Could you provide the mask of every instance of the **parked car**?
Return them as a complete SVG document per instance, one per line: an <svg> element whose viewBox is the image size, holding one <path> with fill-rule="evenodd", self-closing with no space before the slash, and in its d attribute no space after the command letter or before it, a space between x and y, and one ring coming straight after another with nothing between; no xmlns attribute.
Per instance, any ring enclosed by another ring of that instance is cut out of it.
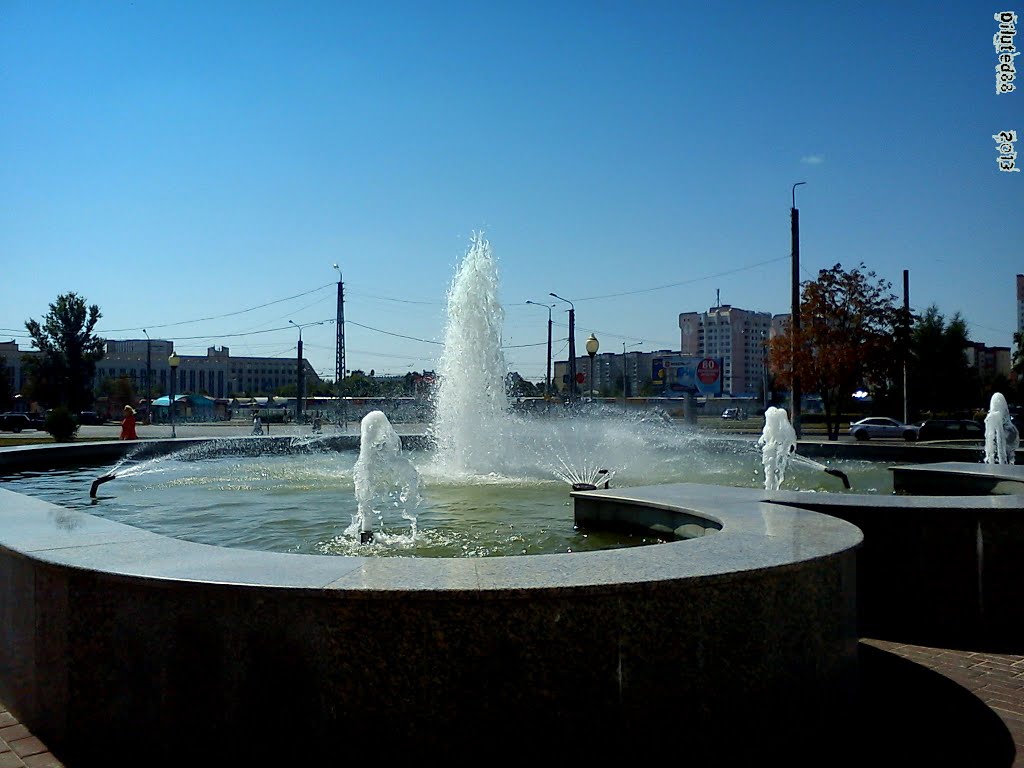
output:
<svg viewBox="0 0 1024 768"><path fill-rule="evenodd" d="M77 420L80 425L100 425L105 423L103 419L101 419L97 413L90 411L82 411L77 414Z"/></svg>
<svg viewBox="0 0 1024 768"><path fill-rule="evenodd" d="M851 423L849 434L858 440L867 440L874 438L903 439L909 441L917 439L917 427L888 417L869 417Z"/></svg>
<svg viewBox="0 0 1024 768"><path fill-rule="evenodd" d="M930 440L960 440L983 441L985 436L984 424L971 420L960 420L928 419L921 423L918 429L918 439L923 441Z"/></svg>
<svg viewBox="0 0 1024 768"><path fill-rule="evenodd" d="M19 433L23 430L37 430L42 429L41 425L26 413L6 413L0 414L0 430Z"/></svg>
<svg viewBox="0 0 1024 768"><path fill-rule="evenodd" d="M740 410L737 408L726 408L723 412L721 416L722 419L733 420L740 420Z"/></svg>

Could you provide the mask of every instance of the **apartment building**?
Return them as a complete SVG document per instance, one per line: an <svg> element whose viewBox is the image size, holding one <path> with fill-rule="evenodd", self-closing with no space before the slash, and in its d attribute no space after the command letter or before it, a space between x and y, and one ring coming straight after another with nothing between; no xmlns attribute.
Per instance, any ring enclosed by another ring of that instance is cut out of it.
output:
<svg viewBox="0 0 1024 768"><path fill-rule="evenodd" d="M681 355L717 358L722 359L723 395L753 397L762 392L767 372L767 342L772 334L773 316L769 313L740 309L727 304L711 307L706 313L686 312L679 315Z"/></svg>

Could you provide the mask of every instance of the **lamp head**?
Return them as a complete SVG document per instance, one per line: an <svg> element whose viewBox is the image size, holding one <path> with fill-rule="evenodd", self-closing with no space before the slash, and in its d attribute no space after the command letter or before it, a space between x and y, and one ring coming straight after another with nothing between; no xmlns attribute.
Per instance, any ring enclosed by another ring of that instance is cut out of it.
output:
<svg viewBox="0 0 1024 768"><path fill-rule="evenodd" d="M174 369L178 367L180 363L180 358L175 352L171 352L173 353L168 357L168 363L171 368Z"/></svg>
<svg viewBox="0 0 1024 768"><path fill-rule="evenodd" d="M592 332L585 344L585 347L588 355L592 357L596 354L599 348L599 342L595 335Z"/></svg>

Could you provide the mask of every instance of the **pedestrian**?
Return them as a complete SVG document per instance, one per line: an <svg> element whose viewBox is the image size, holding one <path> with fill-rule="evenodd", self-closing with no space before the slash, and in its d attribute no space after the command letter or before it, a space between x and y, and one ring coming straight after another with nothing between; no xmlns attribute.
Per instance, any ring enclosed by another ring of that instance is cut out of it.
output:
<svg viewBox="0 0 1024 768"><path fill-rule="evenodd" d="M137 440L138 438L136 431L136 418L135 411L131 406L126 404L124 407L124 415L121 424L120 440Z"/></svg>

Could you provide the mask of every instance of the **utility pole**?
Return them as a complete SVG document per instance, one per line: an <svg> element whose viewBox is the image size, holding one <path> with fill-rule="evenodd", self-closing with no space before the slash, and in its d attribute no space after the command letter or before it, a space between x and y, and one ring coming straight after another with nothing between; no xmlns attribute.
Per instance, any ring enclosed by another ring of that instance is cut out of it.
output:
<svg viewBox="0 0 1024 768"><path fill-rule="evenodd" d="M345 349L344 293L344 286L339 266L335 263L333 267L338 271L337 294L336 323L336 383L338 387L345 375L346 358Z"/></svg>
<svg viewBox="0 0 1024 768"><path fill-rule="evenodd" d="M542 304L528 300L524 303L544 307L548 309L547 334L547 360L545 384L545 401L550 400L551 394L551 375L552 353L552 315L551 311L554 305Z"/></svg>
<svg viewBox="0 0 1024 768"><path fill-rule="evenodd" d="M315 325L322 325L326 321L320 321L311 323L299 324L295 323L294 320L289 319L289 323L295 326L299 331L297 346L297 382L296 423L300 425L303 408L304 382L303 349L302 328ZM268 422L268 432L269 430L269 420Z"/></svg>
<svg viewBox="0 0 1024 768"><path fill-rule="evenodd" d="M792 343L791 354L791 415L790 420L797 436L801 437L801 392L796 360L797 345L801 327L800 308L799 234L799 212L795 205L795 187L807 182L797 182L792 188L791 225L791 241L792 253L791 338Z"/></svg>
<svg viewBox="0 0 1024 768"><path fill-rule="evenodd" d="M153 422L153 382L152 378L153 366L153 351L150 344L150 335L143 327L142 331L145 335L145 420L146 424Z"/></svg>
<svg viewBox="0 0 1024 768"><path fill-rule="evenodd" d="M909 423L908 369L909 346L910 338L909 271L905 269L903 275L904 312L903 323L903 347L901 351L903 359L903 424Z"/></svg>
<svg viewBox="0 0 1024 768"><path fill-rule="evenodd" d="M569 330L568 349L569 361L568 359L569 377L569 400L570 404L576 402L576 364L575 341L575 321L574 304L570 301L554 293L549 293L549 295L562 301L569 304L570 308L568 312L568 326Z"/></svg>

